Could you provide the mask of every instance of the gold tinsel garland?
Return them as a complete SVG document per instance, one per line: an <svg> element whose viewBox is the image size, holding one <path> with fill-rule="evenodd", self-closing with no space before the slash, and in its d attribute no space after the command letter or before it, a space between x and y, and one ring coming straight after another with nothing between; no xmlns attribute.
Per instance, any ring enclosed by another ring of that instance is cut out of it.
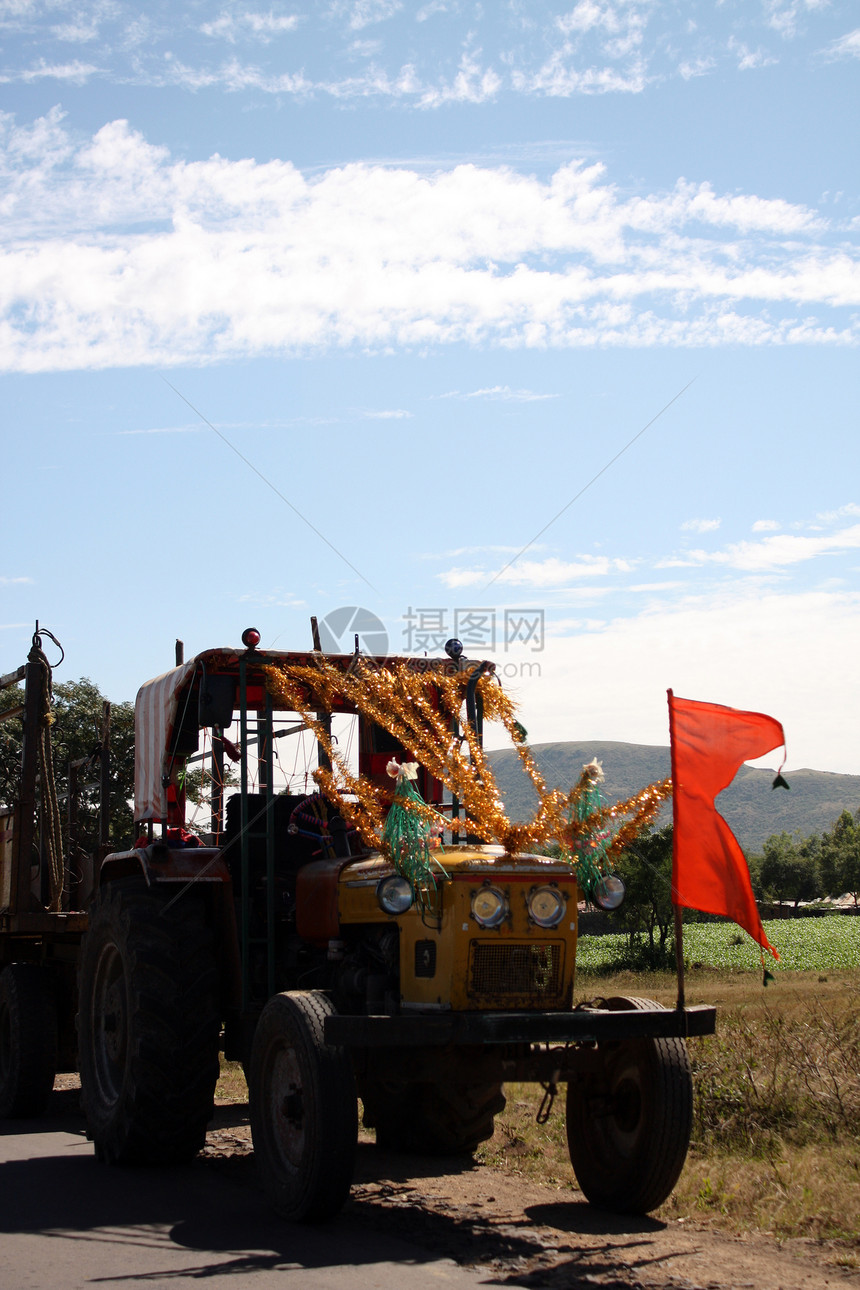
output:
<svg viewBox="0 0 860 1290"><path fill-rule="evenodd" d="M297 713L318 740L333 767L313 772L320 789L357 831L367 847L379 848L388 805L383 790L362 777L353 775L338 752L319 713L330 713L345 705L389 732L409 753L461 800L466 819L444 819L431 805L415 803L412 807L425 821L501 843L507 853L527 852L557 842L564 857L576 867L576 845L621 821L604 853L605 862L614 861L654 819L672 790L670 779L651 785L626 801L594 810L579 818L575 807L589 785L586 770L569 793L548 789L517 721L513 703L492 675L484 675L476 686L483 702L485 719L502 722L538 795L538 808L530 822L518 824L508 820L489 763L471 725L461 717L469 673L419 672L404 662L381 666L359 658L351 671L344 673L322 656L311 665L274 665L264 668L267 688L280 705ZM462 737L453 734L456 723L462 725Z"/></svg>

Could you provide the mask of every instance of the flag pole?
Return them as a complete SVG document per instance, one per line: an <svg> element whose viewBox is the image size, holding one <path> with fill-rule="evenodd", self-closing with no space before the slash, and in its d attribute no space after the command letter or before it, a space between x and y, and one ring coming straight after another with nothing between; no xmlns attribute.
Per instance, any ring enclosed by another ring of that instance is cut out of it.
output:
<svg viewBox="0 0 860 1290"><path fill-rule="evenodd" d="M678 833L677 824L677 777L673 701L673 691L670 687L667 691L669 714L671 770L673 789L673 853L672 900L674 913L676 973L677 977L677 1010L683 1012L685 1005L685 993L682 908L675 899L677 892L674 881L678 869L677 862Z"/></svg>

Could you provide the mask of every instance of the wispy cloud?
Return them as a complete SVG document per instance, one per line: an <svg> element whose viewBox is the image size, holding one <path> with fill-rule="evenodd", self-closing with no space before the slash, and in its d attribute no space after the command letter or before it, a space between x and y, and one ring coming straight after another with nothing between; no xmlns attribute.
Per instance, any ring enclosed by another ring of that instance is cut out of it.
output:
<svg viewBox="0 0 860 1290"><path fill-rule="evenodd" d="M541 393L526 389L514 389L509 386L498 385L466 392L456 391L450 391L438 396L442 398L461 399L465 400L476 399L522 403L550 400L560 397L556 394L548 393Z"/></svg>
<svg viewBox="0 0 860 1290"><path fill-rule="evenodd" d="M214 20L201 24L199 29L201 33L210 37L225 40L232 44L242 38L253 38L266 42L278 36L294 32L300 25L301 19L297 14L283 15L272 12L264 13L238 9L234 11L225 10Z"/></svg>
<svg viewBox="0 0 860 1290"><path fill-rule="evenodd" d="M97 66L76 60L65 63L50 63L40 59L36 64L12 71L8 69L0 73L0 83L20 83L27 84L50 79L82 85L100 70Z"/></svg>
<svg viewBox="0 0 860 1290"><path fill-rule="evenodd" d="M779 199L718 193L709 185L680 181L666 193L621 194L598 163L563 164L546 182L510 169L460 165L426 174L408 168L355 163L306 177L287 161L176 160L119 120L104 126L88 141L74 138L57 111L26 127L0 116L0 162L6 177L0 250L0 369L21 370L193 362L357 345L373 348L493 343L508 346L856 344L860 270L848 247L817 211ZM467 392L461 397L531 400L545 395L500 385Z"/></svg>
<svg viewBox="0 0 860 1290"><path fill-rule="evenodd" d="M365 419L394 420L410 419L414 417L414 413L410 411L402 409L392 409L390 410L368 410L361 413L361 416Z"/></svg>
<svg viewBox="0 0 860 1290"><path fill-rule="evenodd" d="M29 584L33 584L33 579L28 576L6 576L4 575L0 577L0 585L5 586L13 586Z"/></svg>
<svg viewBox="0 0 860 1290"><path fill-rule="evenodd" d="M774 532L780 529L781 525L778 521L769 519L759 519L752 524L752 532Z"/></svg>
<svg viewBox="0 0 860 1290"><path fill-rule="evenodd" d="M746 541L734 543L718 551L693 550L680 557L671 558L658 562L657 567L666 568L714 564L745 572L767 572L802 563L824 555L837 554L860 548L860 523L834 533L809 536L794 534L778 534L756 542Z"/></svg>
<svg viewBox="0 0 860 1290"><path fill-rule="evenodd" d="M115 431L114 434L119 437L146 435L197 433L205 433L205 427L198 425L185 425L181 426L155 427Z"/></svg>
<svg viewBox="0 0 860 1290"><path fill-rule="evenodd" d="M486 104L503 93L540 97L642 94L672 78L691 78L719 70L752 72L777 60L786 43L805 35L807 57L857 57L858 31L833 38L835 18L825 0L764 0L758 5L729 3L712 6L708 22L689 19L690 8L653 0L579 0L575 3L466 5L457 0L431 0L417 7L398 0L331 0L284 13L280 5L192 3L137 9L121 0L0 0L0 26L19 37L20 46L10 54L5 81L50 76L79 83L97 73L112 83L153 87L171 84L192 92L204 86L246 96L394 100L418 111L443 110L452 103ZM250 64L237 57L215 64L219 44L240 52L253 45L257 62ZM69 50L86 56L67 63ZM357 69L354 75L342 76L344 65Z"/></svg>
<svg viewBox="0 0 860 1290"><path fill-rule="evenodd" d="M496 580L501 584L539 588L553 588L568 586L581 580L607 576L613 573L630 572L635 567L636 561L598 556L583 555L570 562L551 557L543 561L523 560L504 570ZM453 568L438 575L443 584L452 589L458 589L485 584L492 571L485 569Z"/></svg>
<svg viewBox="0 0 860 1290"><path fill-rule="evenodd" d="M700 533L700 534L717 530L720 526L722 521L718 518L712 519L697 518L684 521L680 526L683 531L690 531Z"/></svg>
<svg viewBox="0 0 860 1290"><path fill-rule="evenodd" d="M852 58L860 58L860 28L856 28L834 41L823 51L826 56L832 59Z"/></svg>

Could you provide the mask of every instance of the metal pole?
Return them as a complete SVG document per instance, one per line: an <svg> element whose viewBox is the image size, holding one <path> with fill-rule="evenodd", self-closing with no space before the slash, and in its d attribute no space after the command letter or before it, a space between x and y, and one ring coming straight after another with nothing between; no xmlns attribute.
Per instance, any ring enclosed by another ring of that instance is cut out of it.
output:
<svg viewBox="0 0 860 1290"><path fill-rule="evenodd" d="M219 726L212 726L212 790L210 803L211 807L211 831L214 836L214 845L220 845L220 838L224 828L223 820L224 804L224 760L223 727Z"/></svg>
<svg viewBox="0 0 860 1290"><path fill-rule="evenodd" d="M101 733L100 760L99 835L100 848L108 848L110 831L110 744L111 704L104 700Z"/></svg>
<svg viewBox="0 0 860 1290"><path fill-rule="evenodd" d="M671 767L673 791L673 869L671 894L674 908L676 973L677 977L677 1008L680 1012L685 1006L685 993L682 909L676 900L677 892L674 885L674 879L677 868L677 849L678 843L677 818L677 797L675 791L677 784L677 775L673 701L673 692L671 688L667 691L669 715Z"/></svg>
<svg viewBox="0 0 860 1290"><path fill-rule="evenodd" d="M249 943L250 929L250 865L248 827L249 812L248 807L248 737L246 660L244 656L239 659L240 748L240 865L241 881L240 922L242 985L242 1011L248 1008L250 1000L250 947Z"/></svg>

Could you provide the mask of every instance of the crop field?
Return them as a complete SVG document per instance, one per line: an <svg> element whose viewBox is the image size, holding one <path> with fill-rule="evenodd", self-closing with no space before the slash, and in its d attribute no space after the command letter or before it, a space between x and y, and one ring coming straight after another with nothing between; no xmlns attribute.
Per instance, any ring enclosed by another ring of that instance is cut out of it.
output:
<svg viewBox="0 0 860 1290"><path fill-rule="evenodd" d="M809 971L822 973L860 968L860 917L831 915L821 918L778 919L766 921L764 925L767 938L780 954L780 963L773 968L770 954L765 956L770 968L777 976L782 971ZM684 926L684 957L686 963L729 971L760 972L761 958L758 946L732 923L691 923ZM581 936L577 951L577 972L589 974L608 970L623 960L627 941L624 935Z"/></svg>

